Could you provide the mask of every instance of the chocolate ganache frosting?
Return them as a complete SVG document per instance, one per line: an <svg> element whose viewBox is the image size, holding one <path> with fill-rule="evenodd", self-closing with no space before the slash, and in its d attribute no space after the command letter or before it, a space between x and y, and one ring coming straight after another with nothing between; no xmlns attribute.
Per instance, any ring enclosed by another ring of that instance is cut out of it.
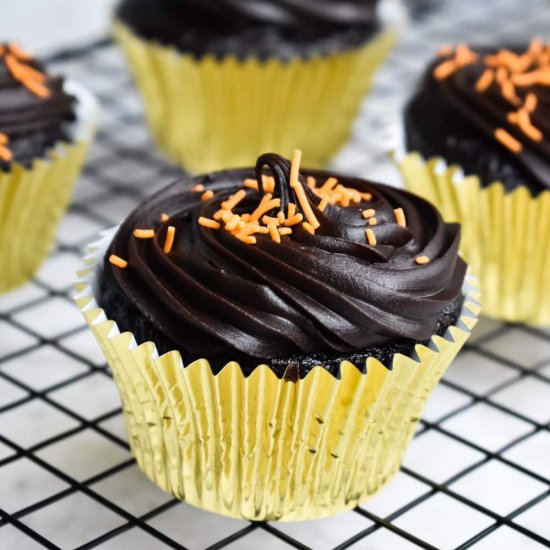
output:
<svg viewBox="0 0 550 550"><path fill-rule="evenodd" d="M356 355L375 346L394 345L393 352L403 350L398 345L407 344L410 352L416 342L424 342L456 320L461 304L466 265L458 255L460 230L456 224L445 224L437 210L423 199L403 191L353 178L306 170L298 174L299 159L297 152L292 163L275 154L260 156L256 168L223 171L173 183L138 207L119 228L105 260L101 302L109 318L116 320L122 330L132 330L138 339L166 342L160 351L181 350L185 361L204 357L220 369L228 360L238 360L242 365L287 364L292 357L299 363L309 356L322 364Z"/></svg>
<svg viewBox="0 0 550 550"><path fill-rule="evenodd" d="M28 167L32 164L33 159L44 156L45 152L59 140L70 140L66 124L75 118L73 108L75 98L64 91L62 78L50 76L44 73L42 67L28 54L12 43L0 44L0 168L7 171L13 163L20 163Z"/></svg>
<svg viewBox="0 0 550 550"><path fill-rule="evenodd" d="M234 55L240 58L253 57L265 58L274 56L284 58L319 55L358 46L375 33L379 26L376 10L377 0L153 0L123 0L118 9L118 19L126 23L144 38L175 46L184 52L200 56L211 54L219 57Z"/></svg>
<svg viewBox="0 0 550 550"><path fill-rule="evenodd" d="M405 113L407 143L408 149L418 151L426 157L443 156L448 162L460 165L466 173L478 175L485 186L501 180L509 191L522 184L535 194L550 188L550 46L535 39L527 48L514 48L501 50L477 48L472 51L464 44L455 49L445 48L437 59L431 63Z"/></svg>

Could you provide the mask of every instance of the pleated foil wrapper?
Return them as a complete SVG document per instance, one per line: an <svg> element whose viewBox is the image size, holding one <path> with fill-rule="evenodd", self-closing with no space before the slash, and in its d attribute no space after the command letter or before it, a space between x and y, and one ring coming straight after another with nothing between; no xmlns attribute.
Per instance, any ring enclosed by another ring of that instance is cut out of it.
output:
<svg viewBox="0 0 550 550"><path fill-rule="evenodd" d="M253 165L258 156L266 151L290 151L299 148L305 151L304 162L311 167L323 167L348 139L363 98L370 87L373 76L390 51L396 39L396 30L383 31L360 48L318 57L285 61L274 58L266 61L253 58L242 60L229 56L219 60L215 56L196 57L139 37L124 24L114 23L114 35L126 56L145 106L147 120L157 145L167 158L191 172L200 173L221 169Z"/></svg>
<svg viewBox="0 0 550 550"><path fill-rule="evenodd" d="M47 154L45 158L36 159L29 169L15 162L8 172L0 172L0 294L20 286L32 278L46 257L53 243L59 221L65 212L72 193L73 187L80 172L86 152L93 137L99 120L99 110L96 102L89 92L75 82L67 81L64 88L77 98L76 115L77 119L74 123L73 142L59 142Z"/></svg>
<svg viewBox="0 0 550 550"><path fill-rule="evenodd" d="M207 358L185 366L178 351L159 356L153 341L138 345L132 333L123 333L98 305L98 289L102 274L103 258L116 229L104 233L101 240L91 247L77 286L75 299L109 364L120 393L130 446L140 468L158 486L189 504L223 515L251 520L305 520L336 514L360 504L379 491L399 469L404 454L414 433L426 400L470 334L480 308L476 300L477 291L471 278L464 284L465 302L458 323L449 328L443 337L434 336L428 346L417 345L413 358L396 354L388 367L371 357L359 368L344 361L337 378L320 366L298 381L280 380L267 365L259 365L248 378L243 376L240 366L230 359L218 375L213 375Z"/></svg>
<svg viewBox="0 0 550 550"><path fill-rule="evenodd" d="M545 191L535 197L523 185L508 193L501 183L495 182L484 188L478 176L464 176L462 169L456 166L448 167L442 159L436 158L426 161L417 153L411 153L398 161L407 189L425 198L437 206L446 221L460 223L462 227L461 254L472 267L479 278L483 301L483 314L494 319L537 326L550 326L550 191Z"/></svg>

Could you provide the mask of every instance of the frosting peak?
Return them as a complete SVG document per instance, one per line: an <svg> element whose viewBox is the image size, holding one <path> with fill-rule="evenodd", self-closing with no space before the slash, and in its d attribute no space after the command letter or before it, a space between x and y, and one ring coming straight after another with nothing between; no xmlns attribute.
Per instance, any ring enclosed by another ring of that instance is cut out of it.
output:
<svg viewBox="0 0 550 550"><path fill-rule="evenodd" d="M292 163L276 155L263 155L254 169L231 170L173 183L133 212L120 228L109 250L106 272L136 309L179 348L194 357L229 358L245 355L259 360L322 352L334 353L364 350L367 346L401 339L419 341L430 339L442 311L460 296L466 266L458 256L459 226L444 223L436 209L419 197L378 184L319 171L298 170L296 154Z"/></svg>

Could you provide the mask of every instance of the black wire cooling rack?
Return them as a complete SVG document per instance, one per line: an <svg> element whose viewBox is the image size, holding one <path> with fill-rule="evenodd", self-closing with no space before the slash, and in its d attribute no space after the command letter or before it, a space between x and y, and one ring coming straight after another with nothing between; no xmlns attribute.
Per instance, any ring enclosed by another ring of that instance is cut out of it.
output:
<svg viewBox="0 0 550 550"><path fill-rule="evenodd" d="M190 507L161 492L141 475L129 453L117 393L99 351L70 298L70 287L84 248L102 228L116 224L146 195L182 174L158 157L144 123L141 107L119 52L106 40L92 46L55 55L50 60L53 67L84 83L98 96L103 108L103 125L60 230L56 248L32 283L0 299L0 548L122 548L237 549L388 549L421 548L532 549L550 546L550 331L482 321L467 347L445 377L428 404L401 471L387 489L364 506L334 518L293 524L257 523L226 519ZM396 134L396 110L410 91L424 63L442 42L523 42L536 35L548 38L550 4L540 1L489 0L484 2L449 0L427 12L404 35L396 51L377 78L375 89L366 103L352 141L335 162L337 166L371 177L390 180L396 176L385 154Z"/></svg>

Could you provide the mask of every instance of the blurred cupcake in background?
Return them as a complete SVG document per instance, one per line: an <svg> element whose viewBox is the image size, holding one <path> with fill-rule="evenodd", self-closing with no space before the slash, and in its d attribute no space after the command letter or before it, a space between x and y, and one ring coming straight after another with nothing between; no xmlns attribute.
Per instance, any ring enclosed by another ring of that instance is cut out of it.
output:
<svg viewBox="0 0 550 550"><path fill-rule="evenodd" d="M123 0L116 13L115 35L125 53L144 101L147 119L159 148L173 161L194 172L249 165L265 150L290 150L297 145L305 150L308 166L324 166L348 138L362 100L370 85L375 72L387 55L394 41L394 31L384 28L379 19L377 0L273 0L251 1L229 0L210 1L194 0Z"/></svg>
<svg viewBox="0 0 550 550"><path fill-rule="evenodd" d="M447 221L461 222L463 228L462 253L480 278L485 314L501 320L550 326L550 46L539 40L533 40L530 45L508 49L471 49L464 44L454 48L445 47L428 68L405 112L406 143L409 154L400 164L408 188L436 204Z"/></svg>
<svg viewBox="0 0 550 550"><path fill-rule="evenodd" d="M186 502L221 514L253 520L305 520L349 510L381 489L397 472L428 397L470 334L480 310L459 253L460 227L444 223L436 208L420 197L387 186L323 171L300 169L298 151L291 162L273 153L260 156L255 167L216 172L175 182L146 200L119 227L109 231L93 246L75 298L108 361L121 395L131 448L141 469L158 485Z"/></svg>
<svg viewBox="0 0 550 550"><path fill-rule="evenodd" d="M66 209L74 183L79 173L98 118L97 105L91 95L80 86L61 77L48 75L42 66L29 54L13 43L0 43L0 292L5 292L31 279L47 254L52 243L59 220Z"/></svg>

